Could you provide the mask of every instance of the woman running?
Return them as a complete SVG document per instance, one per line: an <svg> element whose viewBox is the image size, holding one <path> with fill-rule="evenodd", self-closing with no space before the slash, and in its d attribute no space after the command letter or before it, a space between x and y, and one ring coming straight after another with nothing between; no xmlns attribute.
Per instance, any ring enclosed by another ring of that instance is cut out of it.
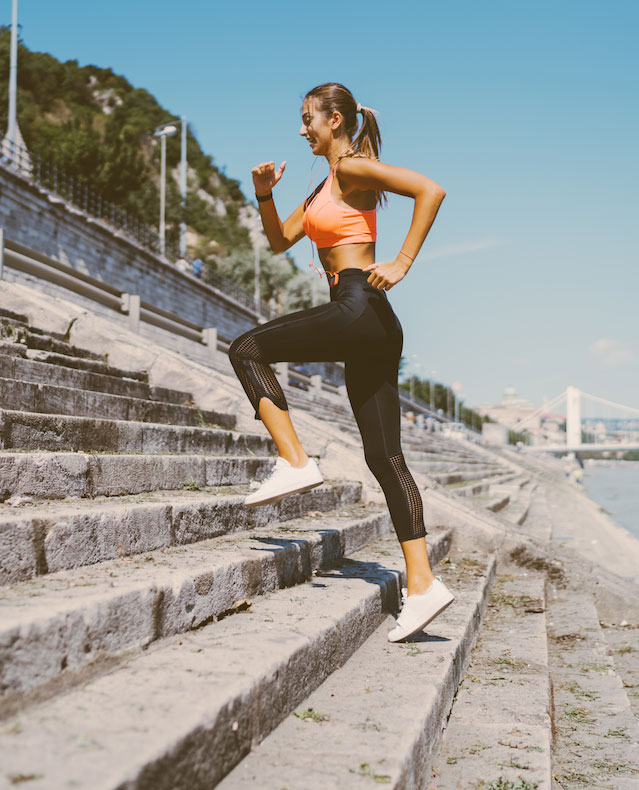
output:
<svg viewBox="0 0 639 790"><path fill-rule="evenodd" d="M255 411L255 418L263 421L280 453L272 475L245 500L248 505L266 504L319 485L324 481L315 461L307 456L290 421L287 402L269 363L284 361L344 361L346 389L362 438L366 462L383 490L407 566L407 589L403 591L403 608L387 638L394 642L418 632L453 601L453 596L438 577L434 577L428 560L421 494L405 462L400 443L400 416L398 372L403 342L402 329L385 293L404 278L422 245L446 193L438 184L413 171L379 162L381 139L374 111L357 103L349 90L335 82L314 87L303 100L300 135L307 139L314 155L326 157L330 171L328 177L283 223L278 215L271 192L284 173L286 161L276 171L274 162L264 162L253 168L252 175L264 230L273 252L283 253L306 235L315 243L330 286L330 303L286 315L247 331L231 343L228 356ZM394 262L375 262L376 212L387 191L414 198L414 213L408 234ZM363 118L358 130L358 113Z"/></svg>

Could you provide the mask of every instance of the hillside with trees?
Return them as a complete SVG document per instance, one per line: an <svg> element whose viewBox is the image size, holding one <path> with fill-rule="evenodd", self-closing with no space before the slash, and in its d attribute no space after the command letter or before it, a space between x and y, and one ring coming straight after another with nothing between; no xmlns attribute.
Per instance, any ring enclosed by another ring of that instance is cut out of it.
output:
<svg viewBox="0 0 639 790"><path fill-rule="evenodd" d="M48 53L31 51L19 41L18 56L18 122L28 151L149 225L157 227L159 212L160 144L153 136L154 128L176 117L144 89L132 86L128 80L109 69L92 65L80 66L76 60L61 62ZM227 276L252 293L254 273L254 242L261 234L257 210L247 200L236 180L228 176L200 146L190 128L187 135L188 184L185 217L181 205L178 179L180 155L179 135L167 139L167 243L177 244L180 220L186 220L189 255L203 259L205 279L213 273ZM309 273L299 271L290 255L273 255L265 244L260 253L262 298L278 306L279 312L311 306L313 281ZM0 126L7 129L10 29L0 27Z"/></svg>

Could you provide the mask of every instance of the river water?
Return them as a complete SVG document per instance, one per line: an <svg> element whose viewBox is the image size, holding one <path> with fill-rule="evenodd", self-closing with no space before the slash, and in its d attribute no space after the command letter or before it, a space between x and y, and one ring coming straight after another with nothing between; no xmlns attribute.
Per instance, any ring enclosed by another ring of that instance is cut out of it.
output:
<svg viewBox="0 0 639 790"><path fill-rule="evenodd" d="M635 537L639 539L639 462L627 461L611 461L592 464L585 462L583 481L585 489L589 497L603 507L617 524L625 528Z"/></svg>

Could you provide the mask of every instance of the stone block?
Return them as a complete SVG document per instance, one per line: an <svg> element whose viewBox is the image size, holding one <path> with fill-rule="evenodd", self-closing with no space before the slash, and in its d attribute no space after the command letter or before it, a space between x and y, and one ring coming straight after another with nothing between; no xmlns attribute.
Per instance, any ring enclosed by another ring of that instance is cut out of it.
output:
<svg viewBox="0 0 639 790"><path fill-rule="evenodd" d="M89 564L148 551L171 544L171 508L168 504L160 504L123 506L63 513L50 518L44 544L47 565L50 572Z"/></svg>

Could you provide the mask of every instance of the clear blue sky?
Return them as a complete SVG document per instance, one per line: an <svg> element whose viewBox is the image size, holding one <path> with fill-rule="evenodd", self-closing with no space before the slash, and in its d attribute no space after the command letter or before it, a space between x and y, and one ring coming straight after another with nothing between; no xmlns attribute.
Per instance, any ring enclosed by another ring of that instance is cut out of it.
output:
<svg viewBox="0 0 639 790"><path fill-rule="evenodd" d="M298 134L301 97L313 85L330 80L346 83L360 102L380 110L384 161L421 171L442 185L448 194L418 260L388 296L404 327L406 355L419 375L463 384L462 398L470 405L499 400L507 384L538 405L570 385L639 408L639 77L639 2L582 0L405 2L214 2L203 0L92 3L85 0L20 0L21 35L28 48L112 69L152 92L169 111L187 116L204 149L252 196L250 168L260 160L288 160L288 168L275 196L281 215L287 215L305 196L313 157ZM381 215L377 260L393 259L410 223L412 202L396 195ZM309 245L305 239L292 250L299 266L309 266ZM0 22L10 22L11 0L2 0Z"/></svg>

